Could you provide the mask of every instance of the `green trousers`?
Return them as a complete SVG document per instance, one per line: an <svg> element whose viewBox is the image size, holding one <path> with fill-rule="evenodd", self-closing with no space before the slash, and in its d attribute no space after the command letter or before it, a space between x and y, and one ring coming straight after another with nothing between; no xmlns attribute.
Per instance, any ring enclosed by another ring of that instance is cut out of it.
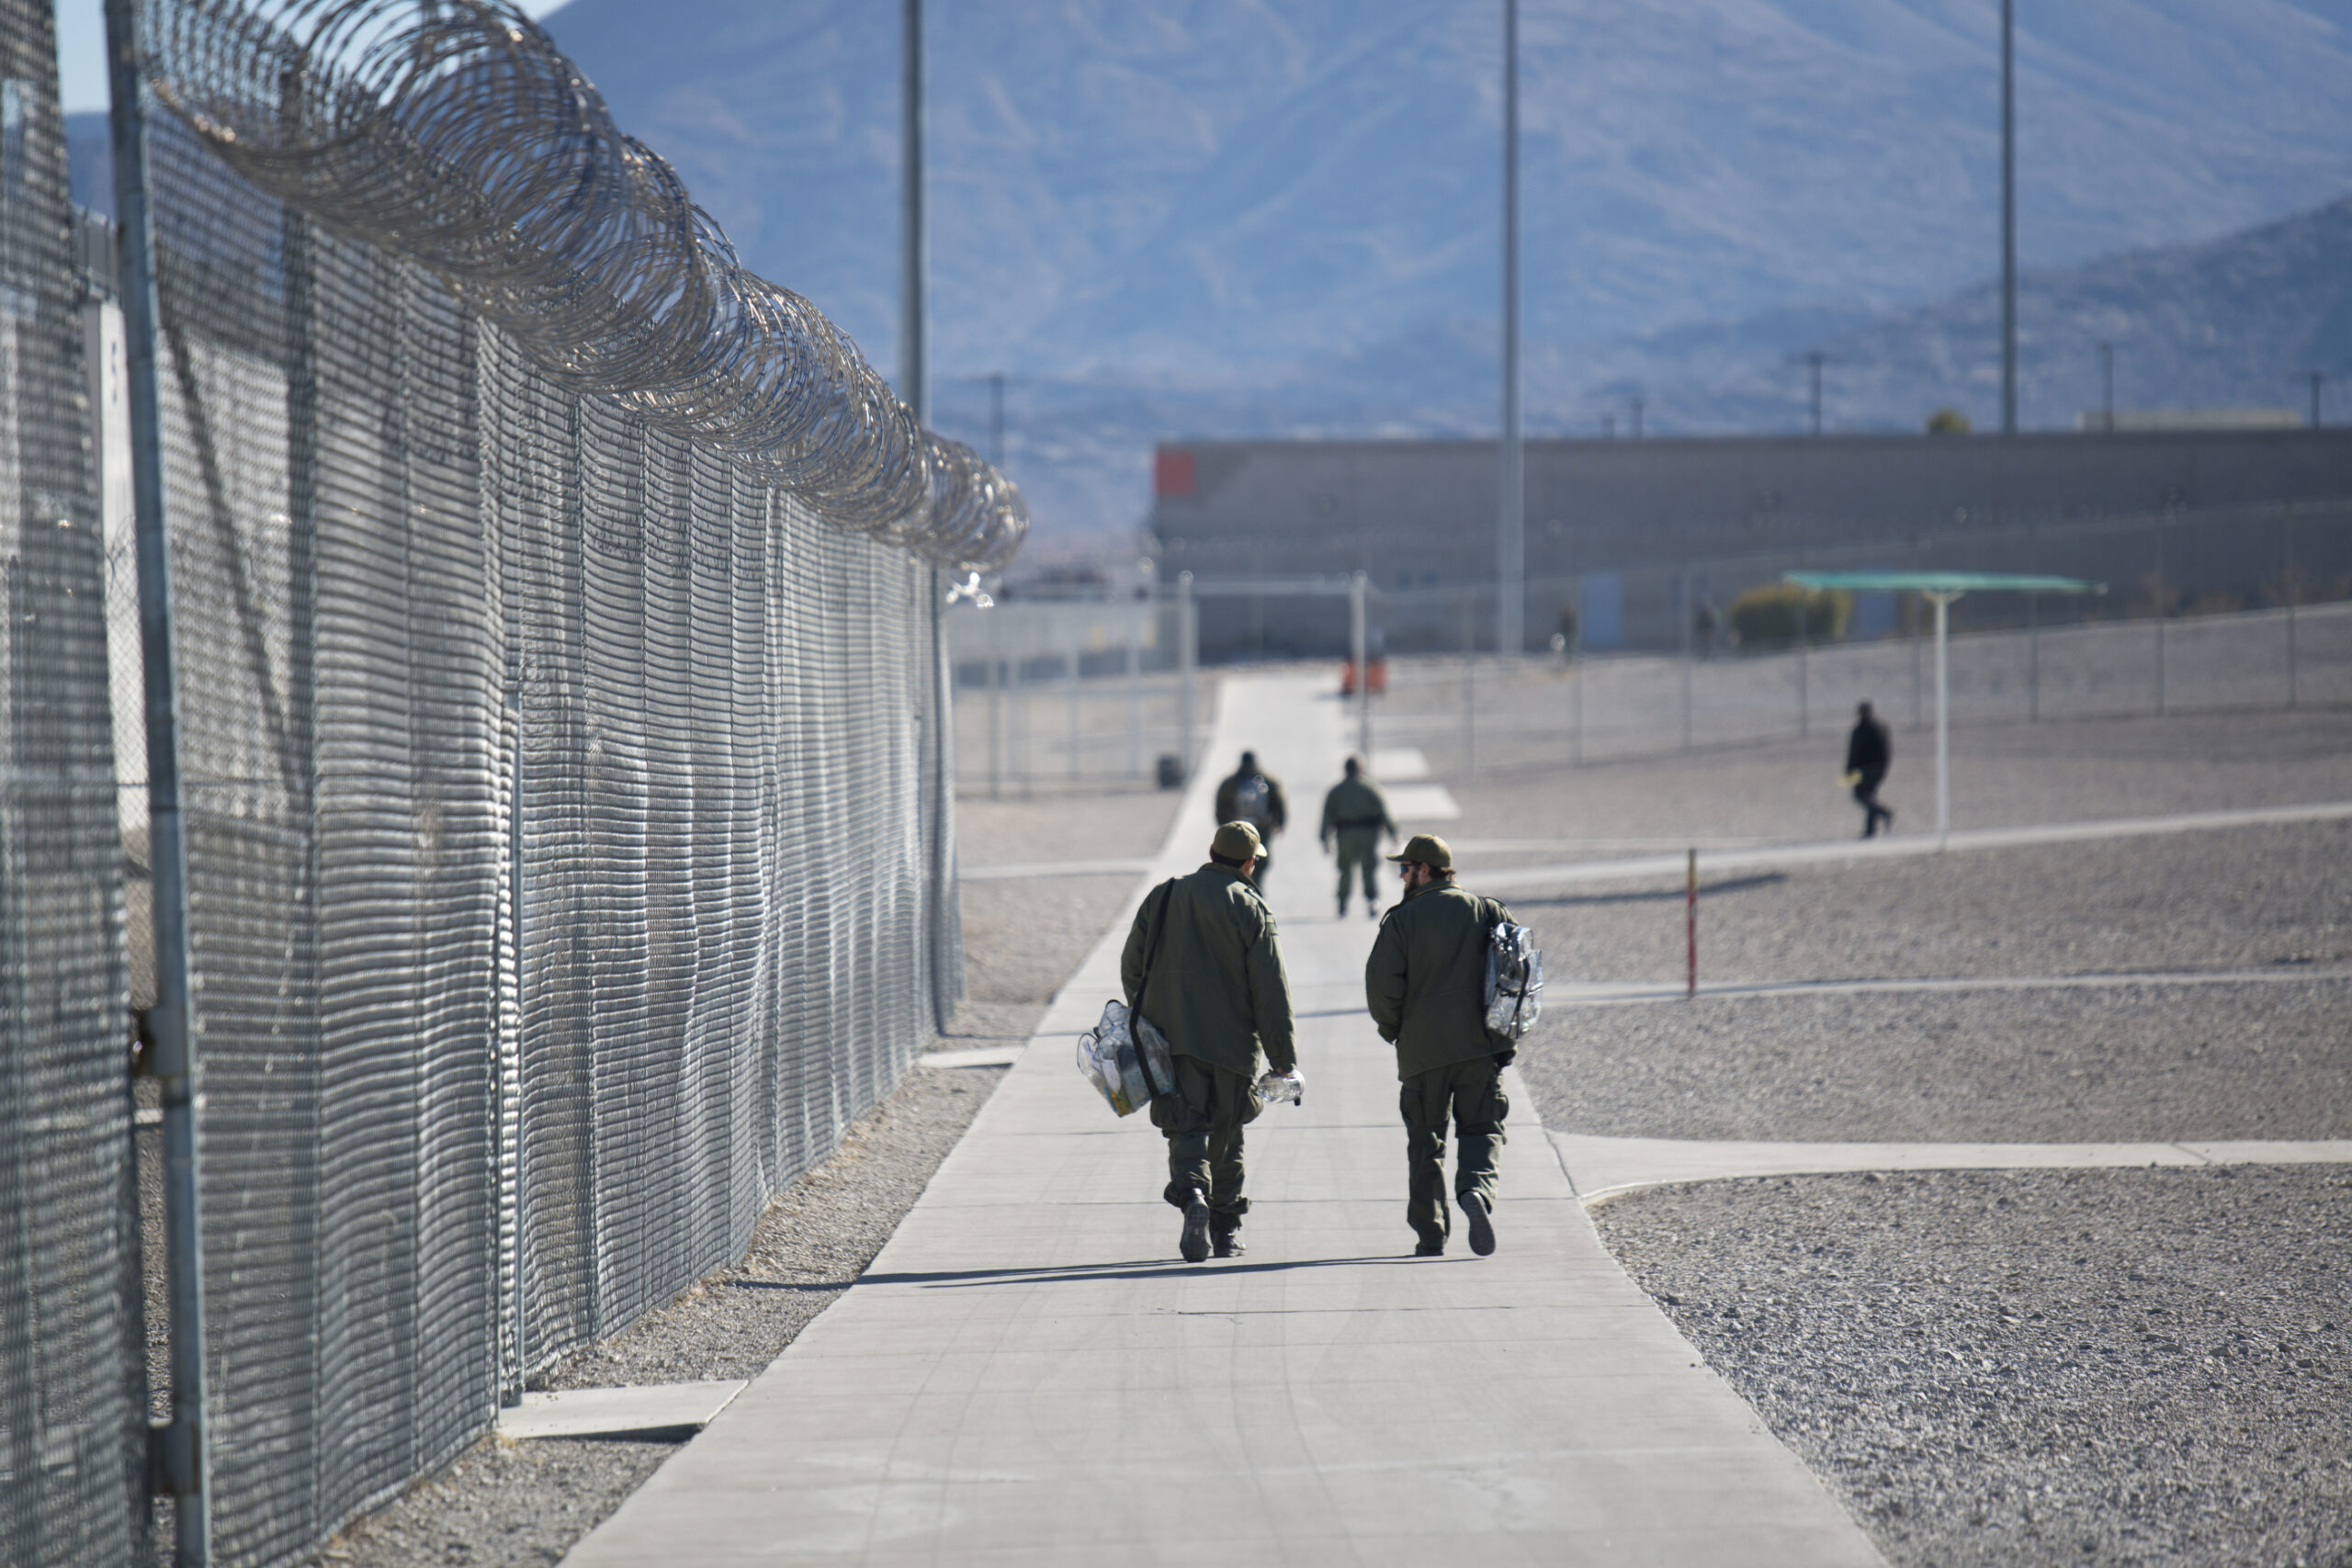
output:
<svg viewBox="0 0 2352 1568"><path fill-rule="evenodd" d="M1491 1213L1495 1198L1499 1152L1507 1141L1504 1127L1509 1103L1500 1081L1501 1069L1491 1057L1481 1056L1428 1070L1408 1078L1401 1084L1400 1107L1408 1133L1409 1172L1408 1222L1423 1243L1443 1243L1451 1227L1443 1162L1447 1120L1452 1119L1459 1140L1453 1190L1458 1195L1476 1190Z"/></svg>
<svg viewBox="0 0 2352 1568"><path fill-rule="evenodd" d="M1338 897L1343 909L1350 894L1351 873L1359 873L1363 897L1367 904L1377 905L1379 899L1380 837L1376 829L1340 829L1335 835L1339 874Z"/></svg>
<svg viewBox="0 0 2352 1568"><path fill-rule="evenodd" d="M1173 1091L1152 1100L1148 1109L1153 1123L1164 1133L1168 1145L1170 1179L1163 1195L1171 1205L1182 1208L1195 1187L1205 1195L1214 1214L1227 1221L1219 1229L1228 1231L1249 1206L1244 1191L1244 1127L1264 1109L1252 1078L1180 1054L1173 1056L1177 1082Z"/></svg>

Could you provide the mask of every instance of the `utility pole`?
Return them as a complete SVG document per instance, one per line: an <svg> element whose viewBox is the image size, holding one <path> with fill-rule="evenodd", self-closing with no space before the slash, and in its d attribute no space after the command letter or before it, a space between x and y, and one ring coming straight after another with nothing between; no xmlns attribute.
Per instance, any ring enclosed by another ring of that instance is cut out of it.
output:
<svg viewBox="0 0 2352 1568"><path fill-rule="evenodd" d="M1517 654L1523 645L1524 484L1521 419L1520 363L1518 23L1518 0L1504 0L1502 344L1501 430L1497 528L1498 651L1505 655Z"/></svg>
<svg viewBox="0 0 2352 1568"><path fill-rule="evenodd" d="M1813 437L1819 437L1823 432L1822 398L1822 370L1826 356L1821 350L1812 350L1803 355L1809 368L1810 433Z"/></svg>
<svg viewBox="0 0 2352 1568"><path fill-rule="evenodd" d="M2001 362L2002 434L2011 436L2018 433L2017 388L2017 310L2013 21L2014 0L2002 0L2000 16L2001 131L2001 231L2002 262Z"/></svg>
<svg viewBox="0 0 2352 1568"><path fill-rule="evenodd" d="M2114 380L2113 374L2113 345L2109 341L2100 340L2097 345L2101 362L2103 427L2105 433L2113 434L2115 430Z"/></svg>

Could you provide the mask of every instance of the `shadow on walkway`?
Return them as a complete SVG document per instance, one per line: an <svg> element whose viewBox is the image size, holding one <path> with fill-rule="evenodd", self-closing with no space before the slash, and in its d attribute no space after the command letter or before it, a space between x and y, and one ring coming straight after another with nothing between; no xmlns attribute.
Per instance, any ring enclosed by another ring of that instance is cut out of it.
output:
<svg viewBox="0 0 2352 1568"><path fill-rule="evenodd" d="M943 1272L869 1273L859 1278L858 1284L887 1283L918 1284L932 1288L956 1288L1005 1283L1049 1283L1102 1280L1125 1280L1193 1276L1206 1273L1253 1273L1329 1267L1411 1264L1429 1261L1408 1255L1382 1255L1317 1259L1250 1262L1213 1261L1196 1265L1152 1260L1052 1268L958 1270Z"/></svg>

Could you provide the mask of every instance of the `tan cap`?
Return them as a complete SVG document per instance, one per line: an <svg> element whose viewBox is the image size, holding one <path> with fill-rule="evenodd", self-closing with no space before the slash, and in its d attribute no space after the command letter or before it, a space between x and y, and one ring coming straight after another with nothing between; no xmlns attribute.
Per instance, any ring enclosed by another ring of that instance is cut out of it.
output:
<svg viewBox="0 0 2352 1568"><path fill-rule="evenodd" d="M1452 857L1450 848L1442 838L1430 834L1418 834L1411 837L1399 853L1386 857L1389 861L1426 864L1441 870L1452 870Z"/></svg>
<svg viewBox="0 0 2352 1568"><path fill-rule="evenodd" d="M1223 824L1216 829L1212 845L1212 853L1230 861L1240 862L1257 858L1262 853L1262 844L1255 827L1247 821L1237 820Z"/></svg>

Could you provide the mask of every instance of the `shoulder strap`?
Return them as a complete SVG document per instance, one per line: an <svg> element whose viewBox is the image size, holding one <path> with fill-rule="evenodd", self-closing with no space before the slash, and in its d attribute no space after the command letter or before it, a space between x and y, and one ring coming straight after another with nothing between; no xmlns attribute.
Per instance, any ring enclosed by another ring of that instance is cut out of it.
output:
<svg viewBox="0 0 2352 1568"><path fill-rule="evenodd" d="M1160 945L1165 936L1169 910L1177 879L1172 877L1162 886L1159 908L1142 975L1136 995L1136 1006L1140 1008Z"/></svg>

